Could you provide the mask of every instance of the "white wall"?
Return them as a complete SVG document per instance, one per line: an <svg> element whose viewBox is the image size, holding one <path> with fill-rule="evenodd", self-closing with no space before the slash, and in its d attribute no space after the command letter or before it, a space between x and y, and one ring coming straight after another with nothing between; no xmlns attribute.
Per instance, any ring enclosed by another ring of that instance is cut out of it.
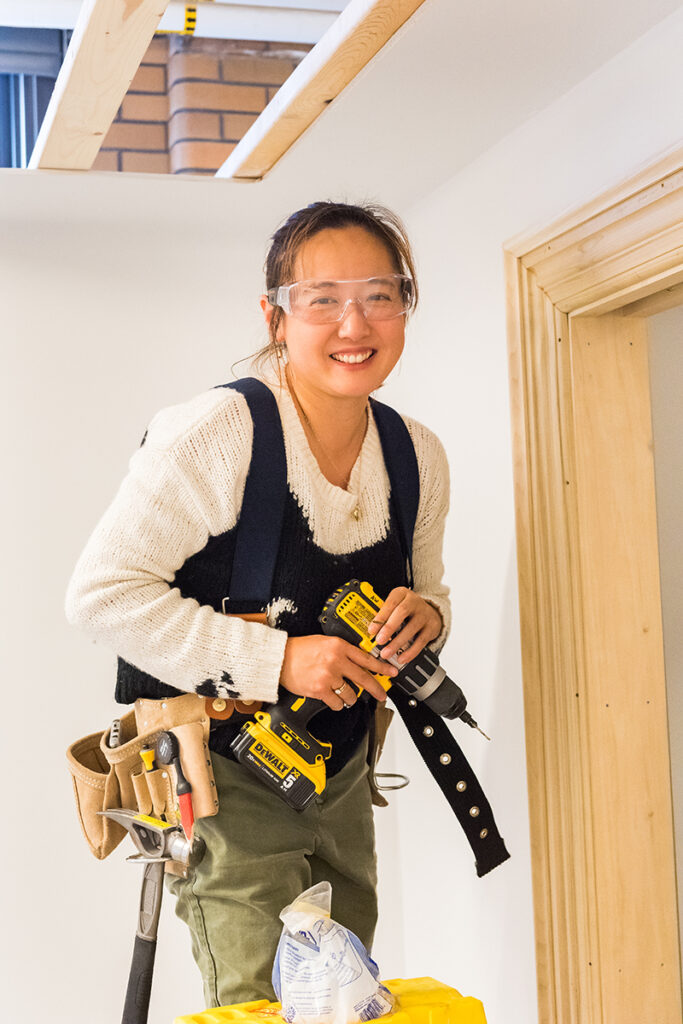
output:
<svg viewBox="0 0 683 1024"><path fill-rule="evenodd" d="M3 670L7 705L2 716L4 770L23 775L21 790L13 783L12 815L25 824L8 828L2 858L7 910L6 948L0 958L0 1016L19 1021L26 1006L43 1006L56 1022L112 1024L120 1018L136 922L140 869L123 861L133 850L122 846L104 863L95 862L79 832L64 755L68 742L107 725L117 712L113 701L114 655L65 626L62 608L65 586L79 549L110 499L154 409L230 377L229 364L250 348L242 340L259 329L243 315L239 340L234 337L224 281L240 269L239 249L165 229L123 231L94 224L80 229L42 223L5 231L2 281L5 336L6 397L2 408L6 461L13 482L3 507L5 624L9 638ZM163 910L151 1022L170 1022L175 1015L203 1008L203 998L184 927L173 919L172 901L167 898ZM243 285L258 292L260 254L254 246L251 279L241 271Z"/></svg>
<svg viewBox="0 0 683 1024"><path fill-rule="evenodd" d="M2 854L9 901L0 1002L4 1019L16 1019L29 1002L49 1007L54 1024L93 1020L118 1021L134 928L138 876L119 851L103 864L95 863L78 834L62 750L72 738L107 724L116 711L110 699L114 657L65 627L61 610L63 588L80 546L116 486L150 414L160 406L227 378L228 365L261 339L255 307L266 234L289 209L323 195L382 195L383 180L373 169L373 148L332 177L307 162L316 145L360 131L352 102L341 98L273 174L258 186L97 175L0 173L1 303L4 333L6 471L13 482L2 509L4 552L5 706L2 721L6 769L19 776ZM386 766L407 770L414 782L378 815L382 921L375 950L384 977L430 975L484 999L490 1024L531 1024L537 1018L515 560L502 249L505 238L549 220L626 176L682 138L683 16L674 16L429 195L416 193L400 207L414 239L424 293L400 374L386 388L386 398L436 428L448 449L453 481L453 507L447 530L447 574L453 590L455 628L442 660L469 696L471 710L494 740L490 744L458 723L453 728L483 781L513 858L486 878L477 880L467 844L397 725L390 740ZM203 1005L187 939L166 902L152 1020L164 1022ZM383 153L394 144L397 168L407 158L402 140L384 136L374 119L367 130ZM456 89L451 67L429 70ZM26 722L27 739L9 727Z"/></svg>
<svg viewBox="0 0 683 1024"><path fill-rule="evenodd" d="M681 945L683 949L683 801L683 633L680 626L683 621L683 546L681 539L683 510L683 306L651 318L649 348L656 491L668 712L674 811Z"/></svg>

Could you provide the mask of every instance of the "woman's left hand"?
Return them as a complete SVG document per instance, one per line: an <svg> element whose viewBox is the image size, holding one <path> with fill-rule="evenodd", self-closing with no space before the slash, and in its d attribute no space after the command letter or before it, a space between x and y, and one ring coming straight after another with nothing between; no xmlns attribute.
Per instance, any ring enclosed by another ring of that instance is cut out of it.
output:
<svg viewBox="0 0 683 1024"><path fill-rule="evenodd" d="M397 654L400 663L405 664L414 659L428 643L435 639L440 634L443 625L441 616L437 609L417 594L405 587L399 587L392 590L375 618L368 628L370 635L374 637L379 645L382 658L386 660Z"/></svg>

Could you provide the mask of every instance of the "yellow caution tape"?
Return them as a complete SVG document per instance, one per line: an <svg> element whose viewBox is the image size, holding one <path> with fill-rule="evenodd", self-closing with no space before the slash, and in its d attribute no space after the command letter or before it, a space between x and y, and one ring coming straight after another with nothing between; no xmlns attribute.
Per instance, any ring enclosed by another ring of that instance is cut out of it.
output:
<svg viewBox="0 0 683 1024"><path fill-rule="evenodd" d="M184 25L183 29L177 30L166 30L162 29L158 30L156 34L174 34L183 36L187 35L191 36L195 34L197 22L197 5L186 5L184 15ZM213 2L213 0L203 0L203 2Z"/></svg>
<svg viewBox="0 0 683 1024"><path fill-rule="evenodd" d="M182 34L189 35L193 35L196 29L197 17L197 6L185 6L185 22L184 29Z"/></svg>

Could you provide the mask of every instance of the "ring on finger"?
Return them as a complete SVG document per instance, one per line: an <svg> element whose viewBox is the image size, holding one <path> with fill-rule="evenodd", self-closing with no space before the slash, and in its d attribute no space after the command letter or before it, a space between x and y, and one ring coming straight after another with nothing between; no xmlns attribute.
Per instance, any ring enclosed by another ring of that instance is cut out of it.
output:
<svg viewBox="0 0 683 1024"><path fill-rule="evenodd" d="M333 688L333 692L338 696L340 696L345 687L349 684L345 683L347 682L343 682L341 686L337 688Z"/></svg>

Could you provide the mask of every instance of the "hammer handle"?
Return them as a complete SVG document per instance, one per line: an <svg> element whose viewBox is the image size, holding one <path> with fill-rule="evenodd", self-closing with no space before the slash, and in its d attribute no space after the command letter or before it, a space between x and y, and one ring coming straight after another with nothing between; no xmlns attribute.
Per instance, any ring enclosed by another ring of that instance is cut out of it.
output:
<svg viewBox="0 0 683 1024"><path fill-rule="evenodd" d="M164 863L160 861L151 861L145 864L141 889L137 929L122 1019L122 1024L147 1024L157 941L157 929L163 893Z"/></svg>
<svg viewBox="0 0 683 1024"><path fill-rule="evenodd" d="M148 940L136 935L133 956L123 1011L122 1024L147 1024L157 940Z"/></svg>

